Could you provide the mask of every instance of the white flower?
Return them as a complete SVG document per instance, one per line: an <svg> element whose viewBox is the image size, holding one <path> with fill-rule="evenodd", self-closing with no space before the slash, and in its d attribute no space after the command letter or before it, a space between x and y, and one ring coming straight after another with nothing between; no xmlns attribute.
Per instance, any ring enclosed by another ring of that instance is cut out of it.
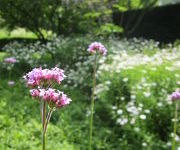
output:
<svg viewBox="0 0 180 150"><path fill-rule="evenodd" d="M118 116L119 114L120 116L123 112L123 110L119 109L117 111Z"/></svg>
<svg viewBox="0 0 180 150"><path fill-rule="evenodd" d="M143 111L147 114L151 113L150 112L150 111L151 110L147 109Z"/></svg>
<svg viewBox="0 0 180 150"><path fill-rule="evenodd" d="M178 135L176 133L175 137L175 141L180 141L180 139ZM171 137L175 136L174 135L174 133L171 133Z"/></svg>
<svg viewBox="0 0 180 150"><path fill-rule="evenodd" d="M137 89L141 90L142 88L143 87L139 85L138 84Z"/></svg>
<svg viewBox="0 0 180 150"><path fill-rule="evenodd" d="M131 99L136 99L136 95L131 95Z"/></svg>
<svg viewBox="0 0 180 150"><path fill-rule="evenodd" d="M128 119L126 118L119 118L117 121L117 123L121 125L125 125L128 121Z"/></svg>
<svg viewBox="0 0 180 150"><path fill-rule="evenodd" d="M162 107L162 103L160 101L157 105L158 107Z"/></svg>
<svg viewBox="0 0 180 150"><path fill-rule="evenodd" d="M149 97L151 96L151 93L149 92L143 92L144 96L148 98Z"/></svg>
<svg viewBox="0 0 180 150"><path fill-rule="evenodd" d="M139 132L141 130L137 127L133 129L135 130L133 131Z"/></svg>
<svg viewBox="0 0 180 150"><path fill-rule="evenodd" d="M126 109L128 112L133 114L134 115L138 115L139 114L138 109L134 106L128 106Z"/></svg>
<svg viewBox="0 0 180 150"><path fill-rule="evenodd" d="M140 102L139 107L143 107L143 104L141 103Z"/></svg>
<svg viewBox="0 0 180 150"><path fill-rule="evenodd" d="M146 147L147 145L148 144L144 142L143 141L142 146Z"/></svg>
<svg viewBox="0 0 180 150"><path fill-rule="evenodd" d="M142 115L144 114L140 115L140 119L145 120L146 119L146 115Z"/></svg>
<svg viewBox="0 0 180 150"><path fill-rule="evenodd" d="M121 97L121 100L124 101L126 99L123 97Z"/></svg>
<svg viewBox="0 0 180 150"><path fill-rule="evenodd" d="M111 83L111 81L106 81L105 83L106 85L110 85Z"/></svg>
<svg viewBox="0 0 180 150"><path fill-rule="evenodd" d="M156 87L154 86L157 86L157 83L153 82L152 85L152 86Z"/></svg>
<svg viewBox="0 0 180 150"><path fill-rule="evenodd" d="M128 81L128 78L123 78L123 81L126 82Z"/></svg>
<svg viewBox="0 0 180 150"><path fill-rule="evenodd" d="M135 124L135 118L132 118L130 122L130 124Z"/></svg>
<svg viewBox="0 0 180 150"><path fill-rule="evenodd" d="M112 109L115 110L117 109L117 106L112 106Z"/></svg>
<svg viewBox="0 0 180 150"><path fill-rule="evenodd" d="M171 146L171 142L167 142L167 146Z"/></svg>
<svg viewBox="0 0 180 150"><path fill-rule="evenodd" d="M136 108L139 110L137 111L142 111L142 108L140 107Z"/></svg>

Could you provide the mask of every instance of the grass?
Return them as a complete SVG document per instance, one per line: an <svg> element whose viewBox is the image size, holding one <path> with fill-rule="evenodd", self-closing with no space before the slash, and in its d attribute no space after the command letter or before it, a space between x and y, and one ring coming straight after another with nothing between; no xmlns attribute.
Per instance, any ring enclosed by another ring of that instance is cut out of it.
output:
<svg viewBox="0 0 180 150"><path fill-rule="evenodd" d="M19 28L10 32L8 32L8 30L4 28L2 29L0 29L0 39L4 39L15 38L29 38L36 39L37 37L35 34L29 31L24 30L26 29L20 28Z"/></svg>

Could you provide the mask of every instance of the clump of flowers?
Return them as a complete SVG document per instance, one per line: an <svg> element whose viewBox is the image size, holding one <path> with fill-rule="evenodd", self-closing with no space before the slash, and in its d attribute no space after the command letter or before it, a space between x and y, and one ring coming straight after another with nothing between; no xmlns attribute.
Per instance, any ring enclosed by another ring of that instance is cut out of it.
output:
<svg viewBox="0 0 180 150"><path fill-rule="evenodd" d="M174 119L174 124L173 137L172 146L172 150L175 150L175 144L176 132L177 124L178 110L178 100L180 100L180 93L178 90L174 92L171 94L171 100L175 102L175 106Z"/></svg>
<svg viewBox="0 0 180 150"><path fill-rule="evenodd" d="M91 150L92 136L92 131L93 121L93 117L94 101L94 97L96 82L96 61L98 52L102 55L106 55L107 51L106 49L101 43L97 42L94 42L90 44L88 50L87 50L89 53L94 54L94 59L93 74L93 78L92 91L91 100L90 113L89 132L89 150Z"/></svg>
<svg viewBox="0 0 180 150"><path fill-rule="evenodd" d="M26 83L26 85L30 87L30 94L31 96L41 102L41 109L42 129L42 134L43 142L42 144L43 150L45 150L45 142L46 130L52 114L55 110L66 106L66 105L70 104L71 100L72 99L68 98L66 94L65 94L61 91L52 88L52 85L56 83L57 84L61 84L61 80L62 82L65 78L64 72L63 70L56 67L55 68L49 69L35 68L24 76L23 78L25 79ZM48 104L49 111L47 117L46 114L46 104Z"/></svg>
<svg viewBox="0 0 180 150"><path fill-rule="evenodd" d="M27 85L32 86L30 87L42 86L52 84L55 82L58 84L60 84L62 80L63 81L66 76L64 74L64 70L60 69L56 67L55 68L49 69L34 68L33 70L24 76L24 78L26 81Z"/></svg>
<svg viewBox="0 0 180 150"><path fill-rule="evenodd" d="M6 63L16 63L17 61L15 58L11 57L7 58L5 58L4 61Z"/></svg>
<svg viewBox="0 0 180 150"><path fill-rule="evenodd" d="M42 99L47 102L49 107L52 108L58 108L63 107L68 104L70 104L71 99L68 98L67 95L62 92L61 92L58 90L50 88L46 89L48 90L42 89L32 89L30 90L30 94L33 98Z"/></svg>
<svg viewBox="0 0 180 150"><path fill-rule="evenodd" d="M103 55L106 55L107 51L105 47L103 47L105 46L98 42L94 42L90 44L88 49L88 53L89 52L93 54L97 54L95 53L98 52Z"/></svg>

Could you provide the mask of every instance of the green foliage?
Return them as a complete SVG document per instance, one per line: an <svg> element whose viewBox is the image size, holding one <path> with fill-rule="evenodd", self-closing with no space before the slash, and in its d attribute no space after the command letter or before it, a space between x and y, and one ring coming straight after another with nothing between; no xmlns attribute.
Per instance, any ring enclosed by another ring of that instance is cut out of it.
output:
<svg viewBox="0 0 180 150"><path fill-rule="evenodd" d="M173 119L174 106L167 97L170 93L179 87L180 73L179 67L180 49L178 42L175 43L175 46L165 47L161 49L158 42L139 39L120 39L111 38L106 39L102 38L96 39L88 35L86 36L79 36L63 38L63 37L56 38L44 44L40 43L30 44L12 44L5 46L8 52L19 49L18 54L10 53L17 57L19 61L12 70L13 75L10 79L16 81L15 85L11 87L7 84L8 80L6 75L0 79L0 139L0 149L16 149L20 150L27 149L41 149L41 129L39 103L31 98L28 94L28 89L25 89L24 84L21 80L23 73L27 72L34 66L43 66L44 62L48 62L46 67L50 67L59 64L60 67L64 69L67 76L67 82L63 82L61 86L56 89L63 90L72 99L72 103L64 109L59 110L53 113L47 135L47 141L48 149L79 150L81 149L86 150L88 142L89 103L91 90L92 64L93 56L87 54L87 48L90 43L95 40L102 42L108 50L107 57L98 57L97 81L93 132L93 149L104 150L117 150L117 148L125 150L163 150L170 149L169 143L171 143L171 134L173 126L172 117ZM25 55L23 49L27 55L33 56L30 59L32 63L29 68L20 68L19 64L24 63L29 64L28 59L24 59ZM0 75L7 74L7 70L0 74ZM35 49L34 53L27 52Z"/></svg>
<svg viewBox="0 0 180 150"><path fill-rule="evenodd" d="M40 109L40 104L28 96L28 90L24 90L21 82L17 81L14 87L7 87L7 80L1 80L0 91L0 118L1 122L0 127L0 141L1 143L0 148L9 150L12 149L17 150L15 149L21 150L28 149L32 150L41 149L41 132ZM69 122L70 117L69 113L73 115L74 112L71 110L73 106L71 106L65 110L60 110L53 114L50 124L48 128L47 139L47 150L56 149L69 150L80 150L80 144L72 144L72 141L78 140L78 133L81 127L76 127L77 121ZM71 95L73 99L73 92L71 92ZM78 118L76 117L76 118L78 122ZM76 135L76 138L73 136ZM72 131L71 133L70 128ZM80 97L79 98L81 101Z"/></svg>
<svg viewBox="0 0 180 150"><path fill-rule="evenodd" d="M111 35L115 33L122 33L123 32L123 28L119 26L115 25L111 23L106 23L106 24L101 26L99 30L97 30L97 33L100 34L107 35Z"/></svg>
<svg viewBox="0 0 180 150"><path fill-rule="evenodd" d="M5 27L11 30L18 28L24 28L36 34L38 38L43 39L53 35L54 36L62 34L67 35L74 33L81 33L94 32L94 30L98 28L102 25L106 23L112 23L111 16L112 12L111 5L107 0L102 1L100 0L95 0L91 1L87 0L85 1L81 1L77 0L77 1L72 0L68 1L60 0L51 1L43 0L29 0L25 1L21 0L0 0L1 5L0 6L0 14L1 18L0 24Z"/></svg>
<svg viewBox="0 0 180 150"><path fill-rule="evenodd" d="M114 8L121 12L124 12L128 10L138 9L142 8L146 8L155 6L155 5L158 0L147 0L149 1L145 0L129 0L125 1L123 0L119 0L118 2L113 5L113 9Z"/></svg>
<svg viewBox="0 0 180 150"><path fill-rule="evenodd" d="M152 67L142 66L134 67L133 69L123 70L119 73L110 74L108 73L102 75L103 79L103 87L108 87L108 89L104 88L103 92L98 93L99 105L98 115L101 116L102 110L105 114L100 118L107 123L107 119L112 121L109 124L110 127L113 126L114 134L112 135L116 137L116 141L121 141L115 146L121 147L121 149L148 149L150 150L154 149L163 150L167 149L166 143L171 142L170 134L171 134L173 125L171 121L170 121L173 116L173 112L174 105L170 105L167 98L169 94L177 88L177 81L179 81L179 77L174 76L180 74L180 69L172 72L167 72L165 68L168 64L163 64L158 67L156 72L149 69ZM150 95L146 95L147 89L149 89ZM142 115L146 116L145 120L141 119ZM145 144L144 148L143 147L143 142ZM112 108L109 108L111 104ZM147 73L143 73L142 70L145 72ZM109 114L111 114L109 119ZM125 121L123 124L123 120Z"/></svg>

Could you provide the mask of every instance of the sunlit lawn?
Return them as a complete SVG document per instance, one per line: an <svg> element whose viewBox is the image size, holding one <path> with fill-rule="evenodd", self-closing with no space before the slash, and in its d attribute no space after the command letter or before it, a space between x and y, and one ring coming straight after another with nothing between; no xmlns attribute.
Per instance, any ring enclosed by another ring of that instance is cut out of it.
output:
<svg viewBox="0 0 180 150"><path fill-rule="evenodd" d="M37 37L34 33L24 30L26 29L19 28L10 32L8 32L8 30L4 28L2 29L0 29L0 39L5 39L9 38L7 39L12 38L37 38Z"/></svg>

